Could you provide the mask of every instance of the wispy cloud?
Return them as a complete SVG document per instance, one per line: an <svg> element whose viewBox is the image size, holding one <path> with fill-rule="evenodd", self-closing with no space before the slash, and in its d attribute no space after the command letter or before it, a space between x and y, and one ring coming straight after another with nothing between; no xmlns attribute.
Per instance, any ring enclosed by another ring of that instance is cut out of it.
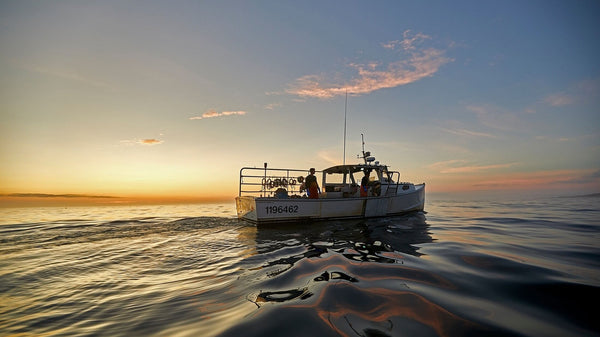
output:
<svg viewBox="0 0 600 337"><path fill-rule="evenodd" d="M147 146L158 145L164 143L164 141L158 139L151 138L147 139L143 139L125 140L120 141L121 144L126 145L142 145Z"/></svg>
<svg viewBox="0 0 600 337"><path fill-rule="evenodd" d="M582 103L592 99L597 98L600 94L600 80L596 79L594 80L586 80L570 85L566 90L559 92L550 94L543 98L543 103L554 107L558 107Z"/></svg>
<svg viewBox="0 0 600 337"><path fill-rule="evenodd" d="M515 188L513 187L529 188L536 185L539 188L555 188L567 186L594 187L592 186L600 187L600 171L596 170L558 170L556 171L541 171L526 173L515 173L499 177L493 177L473 183L472 186L480 188Z"/></svg>
<svg viewBox="0 0 600 337"><path fill-rule="evenodd" d="M432 39L431 37L422 33L412 34L411 30L406 30L403 34L403 40L395 40L380 44L386 49L394 50L399 46L404 50L408 51L409 50L414 50L417 48L416 44L421 43L426 40Z"/></svg>
<svg viewBox="0 0 600 337"><path fill-rule="evenodd" d="M550 190L559 191L558 194L570 194L592 192L597 192L600 188L600 170L594 169L582 169L580 170L556 170L525 172L486 172L483 174L467 174L460 176L456 175L454 179L450 180L446 180L436 185L439 191L466 191L489 190L521 190L525 191L546 190Z"/></svg>
<svg viewBox="0 0 600 337"><path fill-rule="evenodd" d="M464 160L450 160L448 161L443 161L434 163L429 165L428 168L437 171L442 174L453 173L474 173L483 171L487 171L508 168L517 164L518 163L509 163L486 165L471 165L468 161Z"/></svg>
<svg viewBox="0 0 600 337"><path fill-rule="evenodd" d="M309 97L325 99L343 95L347 92L354 95L370 93L377 90L396 87L412 83L435 74L441 66L453 60L447 57L444 50L424 46L423 41L432 38L421 33L413 34L409 31L405 31L403 40L392 41L382 44L385 49L393 50L400 46L407 56L403 59L387 64L384 69L379 69L379 62L371 62L364 64L349 64L348 66L357 73L356 77L349 81L344 81L329 83L328 78L332 75L307 75L300 78L286 90L287 93L307 98Z"/></svg>
<svg viewBox="0 0 600 337"><path fill-rule="evenodd" d="M211 111L206 112L200 116L196 116L188 118L191 120L197 120L211 118L226 116L237 115L245 115L247 111L228 111L218 112L214 110L209 110Z"/></svg>
<svg viewBox="0 0 600 337"><path fill-rule="evenodd" d="M333 150L328 149L324 149L319 151L318 150L317 154L321 161L324 162L331 164L329 165L334 165L339 164L341 159L342 159L338 152L336 155Z"/></svg>
<svg viewBox="0 0 600 337"><path fill-rule="evenodd" d="M163 142L162 140L154 139L142 139L138 141L138 144L145 145L155 145L162 144Z"/></svg>
<svg viewBox="0 0 600 337"><path fill-rule="evenodd" d="M549 105L552 106L563 106L573 104L575 100L573 96L565 93L557 93L548 96L544 98L544 102Z"/></svg>
<svg viewBox="0 0 600 337"><path fill-rule="evenodd" d="M496 138L496 136L488 133L478 132L465 129L454 129L440 128L442 131L460 136L476 137L495 138Z"/></svg>
<svg viewBox="0 0 600 337"><path fill-rule="evenodd" d="M81 83L99 88L110 89L110 85L104 82L97 80L84 76L77 72L72 70L56 69L44 67L36 65L21 65L22 68L28 71L37 73L45 75L75 82Z"/></svg>
<svg viewBox="0 0 600 337"><path fill-rule="evenodd" d="M465 108L474 113L481 124L487 127L498 130L507 131L522 130L524 127L520 118L519 119L520 113L505 109L505 108L489 105L470 105Z"/></svg>
<svg viewBox="0 0 600 337"><path fill-rule="evenodd" d="M273 110L277 108L282 106L282 104L280 103L269 103L271 104L267 104L264 108L268 110Z"/></svg>
<svg viewBox="0 0 600 337"><path fill-rule="evenodd" d="M577 138L559 137L543 136L535 136L534 139L539 141L550 142L571 142L576 141L579 139Z"/></svg>

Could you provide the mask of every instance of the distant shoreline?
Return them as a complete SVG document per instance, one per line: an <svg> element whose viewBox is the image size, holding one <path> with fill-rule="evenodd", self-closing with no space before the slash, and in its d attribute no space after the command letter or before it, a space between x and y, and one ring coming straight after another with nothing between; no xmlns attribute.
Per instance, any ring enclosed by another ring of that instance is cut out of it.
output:
<svg viewBox="0 0 600 337"><path fill-rule="evenodd" d="M40 206L59 207L88 206L146 205L169 204L186 204L217 203L234 202L234 196L213 196L209 197L181 196L121 196L99 195L75 194L24 193L5 193L0 195L0 208L13 207L36 207Z"/></svg>
<svg viewBox="0 0 600 337"><path fill-rule="evenodd" d="M26 197L39 198L120 198L115 196L92 195L78 194L57 194L35 193L11 193L9 194L0 194L0 197L21 197L28 198Z"/></svg>

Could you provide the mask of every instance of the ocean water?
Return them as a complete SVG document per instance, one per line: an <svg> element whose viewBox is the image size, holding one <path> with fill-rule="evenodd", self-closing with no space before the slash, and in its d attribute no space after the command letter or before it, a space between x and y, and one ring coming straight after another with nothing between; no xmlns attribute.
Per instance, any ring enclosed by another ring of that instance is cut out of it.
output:
<svg viewBox="0 0 600 337"><path fill-rule="evenodd" d="M139 206L0 208L0 336L599 336L600 324L595 308L600 302L600 197L581 197L555 197L515 201L428 199L425 212L372 220L299 223L284 227L259 227L236 220L233 202L226 204Z"/></svg>

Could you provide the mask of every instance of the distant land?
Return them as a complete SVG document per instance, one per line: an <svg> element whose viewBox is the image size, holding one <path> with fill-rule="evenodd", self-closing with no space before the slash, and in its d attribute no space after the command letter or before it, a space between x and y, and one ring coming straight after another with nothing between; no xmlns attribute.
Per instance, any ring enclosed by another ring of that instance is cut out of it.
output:
<svg viewBox="0 0 600 337"><path fill-rule="evenodd" d="M56 194L34 193L12 193L10 194L0 194L0 196L15 197L19 197L42 198L117 198L119 197L111 196L90 195L78 194Z"/></svg>
<svg viewBox="0 0 600 337"><path fill-rule="evenodd" d="M573 197L600 197L600 193L593 193L591 194L577 195Z"/></svg>
<svg viewBox="0 0 600 337"><path fill-rule="evenodd" d="M62 194L40 193L0 193L0 207L18 207L57 206L61 207L76 206L129 205L152 204L185 204L233 202L233 197L229 196L202 197L194 196L119 196L69 193Z"/></svg>

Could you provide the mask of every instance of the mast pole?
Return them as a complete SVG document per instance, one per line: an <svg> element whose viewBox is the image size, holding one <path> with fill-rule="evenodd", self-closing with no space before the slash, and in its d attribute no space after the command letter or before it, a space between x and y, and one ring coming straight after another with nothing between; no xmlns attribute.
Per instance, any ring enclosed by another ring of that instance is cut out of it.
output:
<svg viewBox="0 0 600 337"><path fill-rule="evenodd" d="M364 150L364 144L365 146L364 139L364 134L361 133L362 150L363 157L362 157L365 163L365 165L367 164L367 160L366 158L367 156Z"/></svg>
<svg viewBox="0 0 600 337"><path fill-rule="evenodd" d="M347 104L348 92L346 88L345 102L344 119L344 128L343 147L343 165L345 165L346 161L346 155L345 157L346 151L346 134L347 108Z"/></svg>

